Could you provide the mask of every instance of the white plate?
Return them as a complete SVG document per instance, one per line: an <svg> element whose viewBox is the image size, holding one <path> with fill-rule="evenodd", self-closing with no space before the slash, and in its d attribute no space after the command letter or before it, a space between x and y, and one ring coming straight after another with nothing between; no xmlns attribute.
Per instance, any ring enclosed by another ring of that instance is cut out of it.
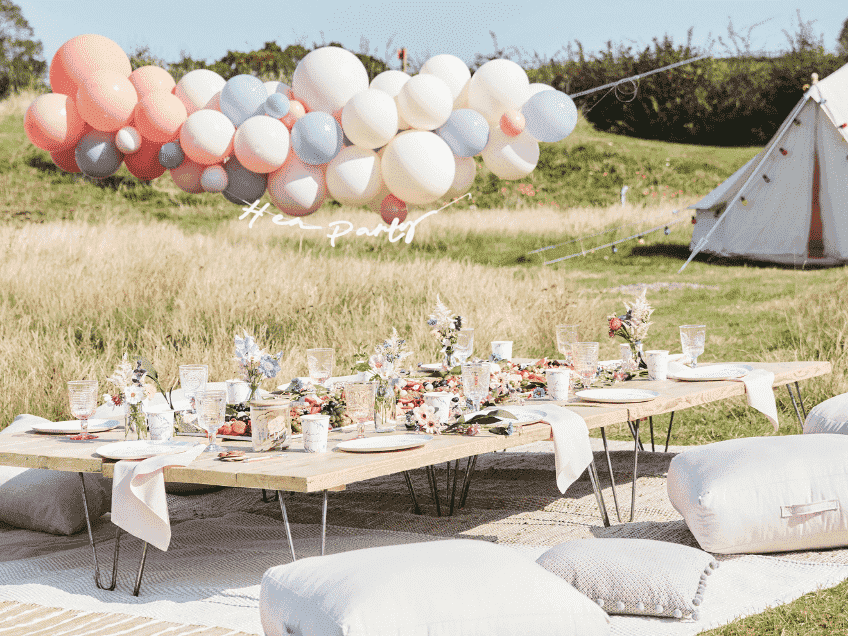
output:
<svg viewBox="0 0 848 636"><path fill-rule="evenodd" d="M547 412L538 408L532 408L517 406L508 406L506 407L494 407L488 408L482 411L470 414L470 417L475 415L488 413L499 410L507 411L515 415L517 419L503 418L497 418L504 424L525 424L538 421L543 419L547 416Z"/></svg>
<svg viewBox="0 0 848 636"><path fill-rule="evenodd" d="M72 420L53 423L47 423L33 426L32 429L36 432L54 434L74 434L81 433L81 428L78 420ZM92 433L107 431L116 428L119 424L118 420L110 419L93 419L88 421L88 431Z"/></svg>
<svg viewBox="0 0 848 636"><path fill-rule="evenodd" d="M746 365L737 365L717 364L701 367L696 367L695 369L687 368L685 372L681 372L677 374L668 373L668 378L684 381L711 381L742 378L754 369L750 366Z"/></svg>
<svg viewBox="0 0 848 636"><path fill-rule="evenodd" d="M442 372L444 369L444 365L439 363L423 363L419 364L419 368L424 371L431 372Z"/></svg>
<svg viewBox="0 0 848 636"><path fill-rule="evenodd" d="M434 438L430 435L404 434L396 435L374 437L370 437L348 440L340 443L335 447L343 451L360 453L393 451L398 450L415 448L422 446Z"/></svg>
<svg viewBox="0 0 848 636"><path fill-rule="evenodd" d="M172 454L182 452L196 445L196 442L180 442L168 440L157 441L141 440L117 442L99 447L96 452L103 457L114 459L142 459L159 455Z"/></svg>
<svg viewBox="0 0 848 636"><path fill-rule="evenodd" d="M609 388L607 389L593 389L577 391L575 395L581 399L594 402L613 403L628 403L650 401L660 396L659 392L640 389L619 389Z"/></svg>

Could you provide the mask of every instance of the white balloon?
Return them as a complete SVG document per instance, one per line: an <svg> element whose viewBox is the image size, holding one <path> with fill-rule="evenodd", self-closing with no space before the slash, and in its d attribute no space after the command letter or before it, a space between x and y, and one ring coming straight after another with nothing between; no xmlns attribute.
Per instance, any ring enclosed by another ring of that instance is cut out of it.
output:
<svg viewBox="0 0 848 636"><path fill-rule="evenodd" d="M283 165L289 153L290 145L290 137L288 129L280 120L263 115L257 115L247 119L237 128L233 144L235 156L244 167L253 172L260 173L269 173Z"/></svg>
<svg viewBox="0 0 848 636"><path fill-rule="evenodd" d="M140 134L137 129L131 126L126 126L117 131L115 138L115 145L123 154L132 154L140 150L142 139Z"/></svg>
<svg viewBox="0 0 848 636"><path fill-rule="evenodd" d="M460 196L466 193L470 188L475 178L477 165L475 161L472 157L455 157L456 165L456 170L455 177L451 185L446 194L451 198Z"/></svg>
<svg viewBox="0 0 848 636"><path fill-rule="evenodd" d="M394 98L397 106L397 97L404 85L408 82L411 77L407 74L401 71L393 70L388 70L377 75L371 82L369 88L381 90ZM405 121L400 113L398 113L398 130L404 130L410 128L410 125Z"/></svg>
<svg viewBox="0 0 848 636"><path fill-rule="evenodd" d="M383 184L380 172L380 159L375 151L355 146L351 146L341 150L330 162L327 167L326 176L327 189L333 198L342 203L353 205L359 205L366 204L375 197Z"/></svg>
<svg viewBox="0 0 848 636"><path fill-rule="evenodd" d="M403 87L398 95L398 110L401 115L413 128L423 130L434 130L446 122L453 108L453 98L449 88L446 83L434 75L426 74L420 74L411 78Z"/></svg>
<svg viewBox="0 0 848 636"><path fill-rule="evenodd" d="M369 149L381 148L394 137L398 129L398 116L396 104L393 97L378 89L366 89L353 96L343 108L341 122L344 133L353 144Z"/></svg>
<svg viewBox="0 0 848 636"><path fill-rule="evenodd" d="M496 59L485 63L475 72L469 83L468 101L471 108L479 112L492 124L496 124L504 112L511 109L519 109L529 97L529 81L526 73L523 68L513 61L504 59Z"/></svg>
<svg viewBox="0 0 848 636"><path fill-rule="evenodd" d="M207 69L196 69L183 76L177 84L173 93L183 102L189 115L205 107L216 94L221 91L226 83L226 80L215 72Z"/></svg>
<svg viewBox="0 0 848 636"><path fill-rule="evenodd" d="M362 62L351 52L336 46L329 46L316 49L307 54L297 65L292 80L292 93L294 98L304 103L308 110L326 112L335 116L353 95L368 88L368 74Z"/></svg>
<svg viewBox="0 0 848 636"><path fill-rule="evenodd" d="M469 81L471 77L470 71L465 63L458 57L448 54L440 54L428 59L420 69L420 73L432 74L443 80L449 88L454 102L454 109L458 108L457 101L466 85Z"/></svg>
<svg viewBox="0 0 848 636"><path fill-rule="evenodd" d="M229 119L220 111L203 109L195 112L188 116L180 129L179 139L181 148L188 158L201 165L211 165L220 162L232 152L232 144L235 133L235 127Z"/></svg>
<svg viewBox="0 0 848 636"><path fill-rule="evenodd" d="M313 212L321 206L326 196L326 181L323 166L304 164L296 154L292 152L285 163L277 170L269 174L268 178L267 191L273 204L286 214L293 216L304 216Z"/></svg>
<svg viewBox="0 0 848 636"><path fill-rule="evenodd" d="M291 98L291 88L287 84L277 81L265 81L264 85L269 96L274 93L278 93L282 94L288 98Z"/></svg>
<svg viewBox="0 0 848 636"><path fill-rule="evenodd" d="M200 183L204 191L209 192L222 192L227 188L228 182L228 176L226 171L222 165L216 164L205 168L201 175Z"/></svg>
<svg viewBox="0 0 848 636"><path fill-rule="evenodd" d="M488 144L481 154L485 164L497 177L507 180L515 180L523 178L532 172L538 162L540 151L538 142L530 136L526 131L517 136L508 136L497 126L491 130Z"/></svg>
<svg viewBox="0 0 848 636"><path fill-rule="evenodd" d="M550 90L556 90L551 86L547 84L541 83L531 83L528 88L529 92L528 95L528 99L534 95L540 92Z"/></svg>
<svg viewBox="0 0 848 636"><path fill-rule="evenodd" d="M465 84L465 85L459 95L454 102L454 110L470 108L468 99L468 95L469 91L470 81Z"/></svg>
<svg viewBox="0 0 848 636"><path fill-rule="evenodd" d="M454 180L456 165L453 155L448 145L442 139L432 132L413 130L398 134L384 149L381 164L381 169L384 182L391 193L409 204L422 204L431 202L441 197L447 192Z"/></svg>

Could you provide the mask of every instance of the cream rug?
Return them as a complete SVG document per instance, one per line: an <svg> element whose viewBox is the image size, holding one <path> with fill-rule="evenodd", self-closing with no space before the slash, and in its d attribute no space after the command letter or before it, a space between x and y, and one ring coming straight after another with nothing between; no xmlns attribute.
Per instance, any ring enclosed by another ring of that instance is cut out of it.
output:
<svg viewBox="0 0 848 636"><path fill-rule="evenodd" d="M231 489L198 496L168 497L174 533L171 547L166 554L150 548L140 597L130 596L139 556L140 541L123 535L117 591L99 591L93 584L91 554L85 533L66 539L0 526L0 636L19 634L146 634L205 634L221 636L262 633L257 609L261 574L268 568L290 560L278 502L263 502L259 491ZM479 538L511 546L534 559L549 547L577 537L642 537L698 545L666 498L664 476L673 453L640 454L636 522L617 525L603 454L595 454L614 526L602 527L591 488L585 476L561 496L554 485L552 445L541 443L480 457L466 507L451 517L435 517L425 471L414 471L412 480L425 515L414 515L404 479L398 475L352 485L346 492L330 493L327 552L451 537ZM808 592L832 586L848 578L848 549L768 556L756 555L719 558L723 563L711 579L699 622L612 616L613 634L687 636L792 600ZM298 557L319 554L320 494L286 496ZM623 519L629 518L631 453L622 451L612 453ZM104 518L96 524L102 574L109 574L115 528ZM437 471L443 506L446 475L443 464Z"/></svg>

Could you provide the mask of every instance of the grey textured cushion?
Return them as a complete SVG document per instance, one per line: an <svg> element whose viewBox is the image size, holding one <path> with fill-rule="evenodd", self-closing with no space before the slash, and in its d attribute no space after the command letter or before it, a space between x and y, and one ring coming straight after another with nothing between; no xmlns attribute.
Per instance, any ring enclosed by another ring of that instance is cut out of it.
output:
<svg viewBox="0 0 848 636"><path fill-rule="evenodd" d="M820 433L828 433L848 435L848 394L841 394L824 401L809 411L804 423L803 434Z"/></svg>
<svg viewBox="0 0 848 636"><path fill-rule="evenodd" d="M581 539L565 542L549 550L537 559L537 563L563 579L588 596L610 614L626 614L698 619L698 607L701 603L709 575L718 565L710 554L698 549L682 545L645 539L610 538L606 539Z"/></svg>
<svg viewBox="0 0 848 636"><path fill-rule="evenodd" d="M82 486L78 473L39 469L29 469L0 466L0 520L15 527L62 535L75 534L86 527L82 496ZM111 505L111 481L97 474L87 474L85 478L87 495L92 522L109 510ZM19 415L0 435L7 436L28 431L34 423L46 423L45 419L30 415Z"/></svg>

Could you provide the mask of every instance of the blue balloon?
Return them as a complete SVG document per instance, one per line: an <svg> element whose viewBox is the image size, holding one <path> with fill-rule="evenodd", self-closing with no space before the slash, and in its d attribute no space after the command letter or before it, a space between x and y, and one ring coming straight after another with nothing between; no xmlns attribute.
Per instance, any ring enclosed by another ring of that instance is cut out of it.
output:
<svg viewBox="0 0 848 636"><path fill-rule="evenodd" d="M173 169L177 168L183 163L185 156L178 141L174 141L162 145L159 152L159 161L161 165L167 169Z"/></svg>
<svg viewBox="0 0 848 636"><path fill-rule="evenodd" d="M434 132L448 144L453 154L459 157L472 157L483 151L488 142L490 131L488 121L478 112L471 109L459 109L452 112L445 124L444 124Z"/></svg>
<svg viewBox="0 0 848 636"><path fill-rule="evenodd" d="M291 130L291 145L293 150L304 163L312 165L321 165L329 162L338 154L342 147L343 141L343 135L342 130L338 123L330 114L319 111L313 111L298 119Z"/></svg>
<svg viewBox="0 0 848 636"><path fill-rule="evenodd" d="M226 199L236 204L249 206L261 198L267 188L267 175L253 172L245 168L234 155L223 164L228 178L228 184L223 194Z"/></svg>
<svg viewBox="0 0 848 636"><path fill-rule="evenodd" d="M114 141L116 133L93 130L83 136L75 147L75 160L82 173L89 177L100 179L110 176L118 170L123 160L123 155L117 148Z"/></svg>
<svg viewBox="0 0 848 636"><path fill-rule="evenodd" d="M290 107L290 103L287 97L280 93L272 93L266 100L264 104L264 110L267 115L277 119L280 119L288 114Z"/></svg>
<svg viewBox="0 0 848 636"><path fill-rule="evenodd" d="M267 89L259 78L249 75L242 74L233 77L226 82L220 96L220 111L227 116L236 127L240 126L245 120L252 116L265 114L264 106L268 96Z"/></svg>
<svg viewBox="0 0 848 636"><path fill-rule="evenodd" d="M545 142L555 142L563 139L573 132L577 122L578 113L575 104L569 96L559 90L544 90L530 97L521 108L521 112L524 116L526 121L525 130L529 135L538 141Z"/></svg>

